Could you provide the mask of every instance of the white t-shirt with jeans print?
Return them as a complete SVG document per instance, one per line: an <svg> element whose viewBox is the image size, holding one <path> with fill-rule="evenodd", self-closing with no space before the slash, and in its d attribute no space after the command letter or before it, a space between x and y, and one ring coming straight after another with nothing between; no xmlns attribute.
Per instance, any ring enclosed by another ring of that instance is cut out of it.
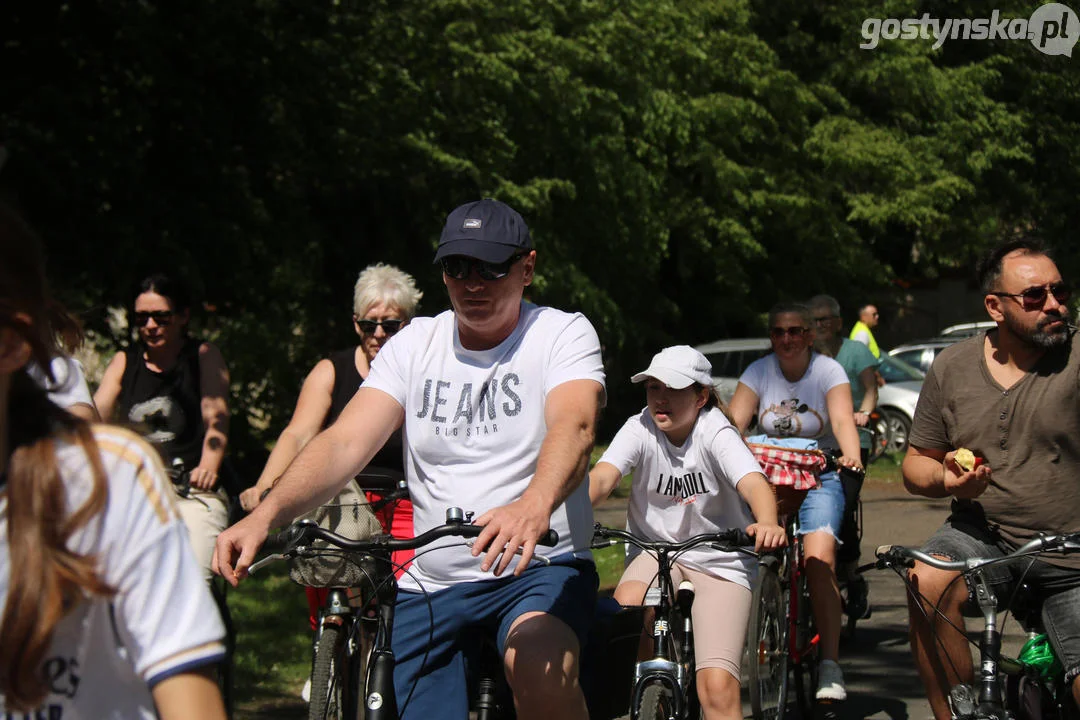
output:
<svg viewBox="0 0 1080 720"><path fill-rule="evenodd" d="M151 720L157 716L149 689L166 678L224 658L224 628L216 606L199 569L172 499L173 491L155 451L132 432L99 424L93 428L107 480L108 496L103 511L74 533L67 546L79 555L96 555L100 577L117 592L112 598L93 596L78 603L57 625L44 663L51 690L40 708L26 717L62 718L66 720ZM66 488L68 512L82 506L92 489L89 461L79 445L58 445L57 459ZM4 605L12 585L26 580L11 579L10 555L5 541L0 552L0 606ZM7 492L0 495L0 537L7 538L9 513ZM5 717L5 703L0 696L0 717Z"/></svg>
<svg viewBox="0 0 1080 720"><path fill-rule="evenodd" d="M678 542L699 534L716 532L733 528L744 529L754 521L749 508L737 491L738 482L750 473L762 473L761 468L735 428L718 408L710 408L699 413L691 433L681 447L673 445L664 433L658 429L647 408L623 425L600 460L616 467L623 476L634 472L628 516L628 530L634 534L651 539ZM749 589L755 566L754 559L739 553L726 553L707 547L699 547L681 554L677 560L688 567L733 581ZM628 545L628 562L641 552Z"/></svg>
<svg viewBox="0 0 1080 720"><path fill-rule="evenodd" d="M832 358L813 352L806 373L796 382L787 381L780 368L777 358L773 353L753 362L738 380L758 396L759 429L768 436L815 438L822 449L838 449L838 444L833 434L829 418L826 395L832 388L849 382L843 367Z"/></svg>
<svg viewBox="0 0 1080 720"><path fill-rule="evenodd" d="M598 336L585 316L522 302L520 320L510 336L494 348L478 351L466 350L459 342L456 319L451 310L432 318L417 318L395 335L376 356L364 386L390 394L404 409L404 448L406 473L414 509L414 528L416 535L445 522L445 509L456 506L477 516L519 499L532 480L546 430L545 403L548 392L564 382L582 379L605 383ZM418 554L410 573L400 579L401 588L439 590L461 582L493 579L493 574L480 571L481 557L473 557L460 538L446 538L438 544L456 546ZM550 524L560 535L557 547L539 549L545 556L575 551L582 557L591 558L592 511L585 481L553 513Z"/></svg>

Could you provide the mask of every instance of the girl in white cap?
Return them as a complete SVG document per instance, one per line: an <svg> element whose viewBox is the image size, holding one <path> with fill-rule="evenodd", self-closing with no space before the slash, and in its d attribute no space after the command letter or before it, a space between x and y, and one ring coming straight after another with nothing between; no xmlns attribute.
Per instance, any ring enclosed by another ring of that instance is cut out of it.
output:
<svg viewBox="0 0 1080 720"><path fill-rule="evenodd" d="M672 346L656 354L647 370L632 376L632 383L645 383L647 407L625 423L590 474L590 498L594 506L609 496L622 477L634 471L628 518L628 531L648 539L678 542L699 534L743 527L755 540L756 550L769 550L784 546L787 536L778 522L775 496L753 455L725 413L711 382L711 365L702 354L688 346ZM676 586L684 579L692 581L696 597L692 612L693 616L698 695L706 720L740 720L740 665L750 610L754 560L744 555L700 547L679 555L672 578ZM655 581L657 562L648 554L632 549L614 597L623 605L641 605L648 586Z"/></svg>

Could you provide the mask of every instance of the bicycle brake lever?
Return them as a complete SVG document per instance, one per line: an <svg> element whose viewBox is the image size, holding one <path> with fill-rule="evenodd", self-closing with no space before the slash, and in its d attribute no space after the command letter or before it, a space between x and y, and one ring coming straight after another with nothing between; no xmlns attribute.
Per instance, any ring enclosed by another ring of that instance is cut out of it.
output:
<svg viewBox="0 0 1080 720"><path fill-rule="evenodd" d="M273 553L262 558L251 565L248 569L248 575L254 575L257 571L273 562L286 559L286 555L279 553Z"/></svg>

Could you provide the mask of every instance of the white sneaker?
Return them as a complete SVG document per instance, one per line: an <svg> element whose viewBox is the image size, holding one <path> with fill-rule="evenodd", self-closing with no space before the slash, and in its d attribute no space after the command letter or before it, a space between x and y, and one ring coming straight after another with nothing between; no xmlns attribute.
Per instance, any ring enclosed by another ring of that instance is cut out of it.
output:
<svg viewBox="0 0 1080 720"><path fill-rule="evenodd" d="M301 698L306 702L310 702L311 688L311 680L310 675L304 685L301 691Z"/></svg>
<svg viewBox="0 0 1080 720"><path fill-rule="evenodd" d="M825 659L820 662L819 667L818 687L816 693L816 700L821 701L842 701L846 699L846 690L842 671L837 662Z"/></svg>

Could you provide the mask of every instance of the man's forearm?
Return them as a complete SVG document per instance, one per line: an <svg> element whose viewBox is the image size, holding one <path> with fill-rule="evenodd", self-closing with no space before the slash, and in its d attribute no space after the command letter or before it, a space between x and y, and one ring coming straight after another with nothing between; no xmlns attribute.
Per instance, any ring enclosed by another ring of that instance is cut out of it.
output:
<svg viewBox="0 0 1080 720"><path fill-rule="evenodd" d="M583 421L573 423L561 423L549 429L539 452L536 471L524 495L541 501L553 512L584 480L595 439L594 423Z"/></svg>
<svg viewBox="0 0 1080 720"><path fill-rule="evenodd" d="M312 439L288 466L264 501L256 508L255 513L265 514L269 519L269 527L278 527L287 524L303 513L327 503L337 495L354 474L355 461L330 432L323 432Z"/></svg>
<svg viewBox="0 0 1080 720"><path fill-rule="evenodd" d="M944 498L950 496L945 487L943 466L941 461L930 456L920 454L910 448L902 463L902 471L905 487L909 493L932 498Z"/></svg>

